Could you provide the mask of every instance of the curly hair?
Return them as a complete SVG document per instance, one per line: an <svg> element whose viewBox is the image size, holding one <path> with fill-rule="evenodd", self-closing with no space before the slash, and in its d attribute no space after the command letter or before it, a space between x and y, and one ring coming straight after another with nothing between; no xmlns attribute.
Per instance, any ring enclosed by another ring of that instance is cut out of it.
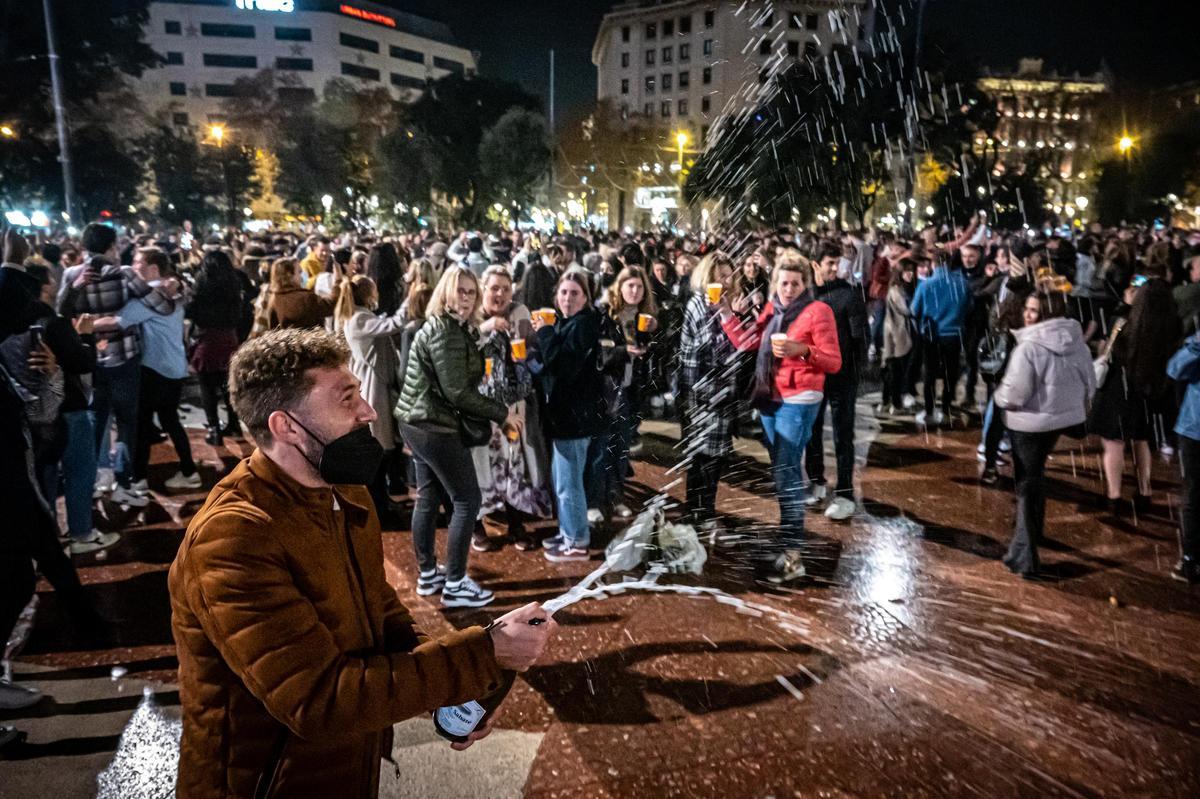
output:
<svg viewBox="0 0 1200 799"><path fill-rule="evenodd" d="M338 336L321 329L282 328L270 331L242 345L232 358L229 371L229 388L231 400L235 410L259 445L269 445L272 441L268 425L269 415L278 410L294 410L312 388L315 381L309 370L321 368L338 368L349 361L349 348Z"/></svg>

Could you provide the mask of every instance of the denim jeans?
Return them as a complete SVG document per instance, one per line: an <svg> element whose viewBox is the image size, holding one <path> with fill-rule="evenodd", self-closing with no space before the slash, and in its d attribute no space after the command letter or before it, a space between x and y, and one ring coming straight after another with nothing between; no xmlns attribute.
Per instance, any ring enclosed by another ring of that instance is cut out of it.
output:
<svg viewBox="0 0 1200 799"><path fill-rule="evenodd" d="M1039 569L1037 546L1043 538L1046 499L1045 492L1045 464L1057 441L1061 431L1036 432L1023 432L1012 430L1011 435L1016 501L1016 514L1013 537L1003 561L1011 570L1019 574L1034 573Z"/></svg>
<svg viewBox="0 0 1200 799"><path fill-rule="evenodd" d="M72 539L83 540L89 537L93 529L93 492L97 471L97 462L95 442L95 423L93 411L88 410L63 412L67 428L67 445L62 457L63 485L68 531Z"/></svg>
<svg viewBox="0 0 1200 799"><path fill-rule="evenodd" d="M780 520L781 534L777 543L784 549L800 548L804 540L804 501L806 493L803 480L802 459L812 434L812 429L820 408L820 403L800 404L783 403L775 412L762 412L761 419L771 459L773 476L780 508Z"/></svg>
<svg viewBox="0 0 1200 799"><path fill-rule="evenodd" d="M437 563L435 550L437 514L444 492L449 494L453 509L449 523L446 568L448 582L458 582L465 576L471 538L482 500L471 454L457 432L440 432L402 424L400 434L413 452L418 494L412 518L413 545L419 568L425 572L433 570Z"/></svg>
<svg viewBox="0 0 1200 799"><path fill-rule="evenodd" d="M824 423L827 405L832 419L832 434L835 452L837 481L834 494L853 499L853 476L855 459L854 434L858 381L831 377L826 379L824 399L813 407L817 408L815 419L810 423L811 437L806 437L806 466L809 479L815 484L822 485L826 484L824 456Z"/></svg>
<svg viewBox="0 0 1200 799"><path fill-rule="evenodd" d="M1004 435L1003 410L996 408L992 394L994 394L994 383L988 383L989 395L984 417L982 440L985 448L984 461L986 468L996 469L999 446Z"/></svg>
<svg viewBox="0 0 1200 799"><path fill-rule="evenodd" d="M622 403L622 407L616 418L612 419L605 430L590 440L585 475L588 506L592 508L606 508L624 502L624 485L631 472L629 465L629 451L638 422L633 415L633 409L626 403Z"/></svg>
<svg viewBox="0 0 1200 799"><path fill-rule="evenodd" d="M133 456L136 450L137 414L140 378L140 362L135 359L119 366L97 368L94 373L94 388L93 409L95 413L96 429L95 446L99 457L98 466L107 468L111 465L121 486L128 487L132 481ZM109 448L109 423L114 417L117 425L117 444L114 458L110 465Z"/></svg>
<svg viewBox="0 0 1200 799"><path fill-rule="evenodd" d="M576 547L586 548L590 542L590 532L587 519L587 501L584 483L584 475L590 438L554 439L552 443L552 474L557 501L560 532L569 544Z"/></svg>

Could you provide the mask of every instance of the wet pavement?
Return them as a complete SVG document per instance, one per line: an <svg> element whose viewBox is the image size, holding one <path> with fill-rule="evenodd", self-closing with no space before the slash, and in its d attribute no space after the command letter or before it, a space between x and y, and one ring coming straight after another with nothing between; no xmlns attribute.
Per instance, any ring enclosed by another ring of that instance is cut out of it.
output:
<svg viewBox="0 0 1200 799"><path fill-rule="evenodd" d="M758 615L708 598L634 592L568 607L558 614L561 632L538 667L521 676L498 720L499 732L460 759L430 736L422 719L400 725L396 753L406 784L383 783L384 795L661 796L1102 796L1190 797L1200 795L1200 592L1171 581L1167 574L1177 552L1174 510L1177 477L1165 460L1155 465L1156 514L1138 519L1106 517L1099 509L1098 452L1065 438L1049 466L1048 540L1041 553L1051 579L1031 584L1013 576L1000 564L1014 516L1010 480L988 489L977 484L976 429L919 435L908 420L875 421L865 412L859 426L861 513L848 522L833 522L810 510L809 581L778 589L755 580L753 550L777 518L760 447L745 441L717 503L730 518L726 546L713 549L702 576L664 576L662 583L712 587L775 612ZM175 712L165 576L184 524L203 498L196 494L165 499L102 560L79 559L84 581L95 584L104 611L123 619L120 647L93 650L66 629L47 591L37 627L17 665L18 675L55 696L15 723L30 731L30 741L0 765L0 797L94 795L97 772L111 761L145 685L151 686L164 716ZM414 593L415 569L407 532L384 534L389 577L422 626L433 634L484 620L513 607L558 596L594 568L597 562L556 565L513 548L471 555L471 573L499 596L487 609L446 611ZM648 421L632 491L636 506L672 480L674 425ZM206 485L249 448L238 441L219 451L197 442ZM129 674L114 682L108 668L123 663ZM151 474L152 485L170 475L163 465ZM72 701L58 696L56 686L71 686Z"/></svg>

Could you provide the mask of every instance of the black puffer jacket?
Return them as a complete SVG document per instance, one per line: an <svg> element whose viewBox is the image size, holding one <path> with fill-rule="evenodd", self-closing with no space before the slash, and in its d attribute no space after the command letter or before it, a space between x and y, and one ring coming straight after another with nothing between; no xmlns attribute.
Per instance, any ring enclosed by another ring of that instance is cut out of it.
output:
<svg viewBox="0 0 1200 799"><path fill-rule="evenodd" d="M540 382L546 402L547 435L552 439L573 439L595 436L601 431L605 422L603 411L603 381L600 369L600 337L601 321L599 313L586 306L582 311L565 320L561 319L552 327L544 327L537 332L538 356L542 365Z"/></svg>
<svg viewBox="0 0 1200 799"><path fill-rule="evenodd" d="M814 298L829 306L834 313L842 362L842 369L835 374L826 375L826 382L849 381L858 382L865 359L868 328L866 309L861 290L839 277L814 288Z"/></svg>

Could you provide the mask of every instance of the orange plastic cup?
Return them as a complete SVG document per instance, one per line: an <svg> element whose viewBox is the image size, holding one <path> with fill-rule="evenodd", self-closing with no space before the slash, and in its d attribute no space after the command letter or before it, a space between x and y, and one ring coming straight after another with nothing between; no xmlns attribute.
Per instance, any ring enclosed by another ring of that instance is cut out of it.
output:
<svg viewBox="0 0 1200 799"><path fill-rule="evenodd" d="M489 378L492 376L493 370L493 359L490 357L485 358L485 376Z"/></svg>
<svg viewBox="0 0 1200 799"><path fill-rule="evenodd" d="M719 303L723 292L723 285L720 283L709 283L707 286L707 296L709 303L714 305Z"/></svg>
<svg viewBox="0 0 1200 799"><path fill-rule="evenodd" d="M637 323L637 328L638 332L648 332L653 317L648 314L638 314Z"/></svg>
<svg viewBox="0 0 1200 799"><path fill-rule="evenodd" d="M516 338L510 341L510 349L514 361L523 361L527 358L526 342L524 338Z"/></svg>
<svg viewBox="0 0 1200 799"><path fill-rule="evenodd" d="M556 321L556 312L550 308L542 308L535 311L535 314L544 325L554 325Z"/></svg>

